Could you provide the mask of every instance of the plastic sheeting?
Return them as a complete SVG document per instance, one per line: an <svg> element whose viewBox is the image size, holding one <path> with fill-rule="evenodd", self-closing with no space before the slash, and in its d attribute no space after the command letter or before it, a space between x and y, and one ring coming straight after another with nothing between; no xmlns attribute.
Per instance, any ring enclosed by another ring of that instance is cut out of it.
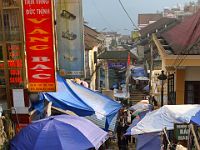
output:
<svg viewBox="0 0 200 150"><path fill-rule="evenodd" d="M147 111L140 112L137 117L134 118L131 124L127 130L125 134L126 135L131 135L131 129L135 126L136 126L139 121L141 121L141 118L142 120L148 111L149 113L149 110L145 110Z"/></svg>
<svg viewBox="0 0 200 150"><path fill-rule="evenodd" d="M135 137L137 142L136 146L136 150L160 150L161 141L160 136L160 134L158 133L149 133L147 134L136 135ZM136 117L132 122L132 123L127 130L126 134L124 135L131 135L131 130L134 126L138 125L137 124L149 111L144 111L139 114L139 117Z"/></svg>
<svg viewBox="0 0 200 150"><path fill-rule="evenodd" d="M196 113L195 116L194 115L191 119L191 123L194 123L198 125L199 127L200 125L200 111Z"/></svg>
<svg viewBox="0 0 200 150"><path fill-rule="evenodd" d="M132 74L132 77L136 77L134 78L139 77L146 77L147 76L145 71L144 68L140 67L136 67L132 68L132 72L131 70Z"/></svg>
<svg viewBox="0 0 200 150"><path fill-rule="evenodd" d="M141 121L137 123L137 125L132 128L131 131L131 135L134 135L146 133L158 132L162 131L166 126L167 130L171 130L174 129L174 123L190 123L192 117L196 115L200 110L200 105L165 105L159 109L148 113L145 116Z"/></svg>
<svg viewBox="0 0 200 150"><path fill-rule="evenodd" d="M58 116L54 116L37 121L29 125L21 130L12 140L10 144L11 148L11 150L62 150L66 149L73 150L81 150L93 148L98 149L101 145L103 143L108 139L108 133L104 131L94 124L88 120L77 116L64 115L60 115Z"/></svg>
<svg viewBox="0 0 200 150"><path fill-rule="evenodd" d="M121 107L121 104L99 93L93 91L80 85L75 83L70 80L65 80L59 76L57 76L57 88L58 86L57 92L53 92L43 93L44 97L49 101L53 102L53 106L60 108L64 110L69 110L75 113L80 116L93 116L94 119L94 117L102 123L103 122L105 131L106 130L108 130L111 123L113 124L112 120L116 115ZM114 130L114 126L113 128L110 130ZM91 120L93 120L92 117Z"/></svg>
<svg viewBox="0 0 200 150"><path fill-rule="evenodd" d="M136 140L137 138L136 150L160 150L161 148L161 141L160 134L158 133L149 133L147 134L137 135Z"/></svg>
<svg viewBox="0 0 200 150"><path fill-rule="evenodd" d="M152 109L153 106L151 104L141 103L136 103L136 104L130 107L129 110L135 111L138 110L147 110Z"/></svg>

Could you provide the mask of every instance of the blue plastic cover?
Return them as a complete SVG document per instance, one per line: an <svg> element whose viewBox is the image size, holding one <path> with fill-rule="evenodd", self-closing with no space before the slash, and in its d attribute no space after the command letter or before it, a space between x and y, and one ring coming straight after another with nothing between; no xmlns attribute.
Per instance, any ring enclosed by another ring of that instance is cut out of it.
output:
<svg viewBox="0 0 200 150"><path fill-rule="evenodd" d="M129 126L129 127L126 132L125 135L131 135L131 129L135 126L136 126L138 122L142 119L143 119L146 114L147 113L151 110L145 110L147 111L143 111L138 114L138 117L134 118L132 122Z"/></svg>
<svg viewBox="0 0 200 150"><path fill-rule="evenodd" d="M158 133L147 133L149 134L145 134L137 135L136 140L137 138L136 150L160 150L161 148L161 141L160 134Z"/></svg>
<svg viewBox="0 0 200 150"><path fill-rule="evenodd" d="M90 116L95 115L97 119L102 120L102 118L106 118L105 124L105 128L103 129L108 130L109 126L121 107L121 104L97 92L91 90L73 82L70 80L66 80L59 76L57 76L57 88L58 86L57 92L53 92L43 93L44 96L47 100L52 102L54 106L60 108L64 110L69 110L75 112L77 115L82 116Z"/></svg>
<svg viewBox="0 0 200 150"><path fill-rule="evenodd" d="M81 117L76 116L64 115L60 115L58 116L54 116L47 118L34 122L21 130L11 141L10 144L11 150L62 150L66 149L73 150L85 150L91 148L93 148L98 149L108 138L108 133L104 131L94 124L88 120Z"/></svg>
<svg viewBox="0 0 200 150"><path fill-rule="evenodd" d="M132 72L132 76L135 77L146 77L147 76L144 68L140 67L137 67L133 68L131 72Z"/></svg>
<svg viewBox="0 0 200 150"><path fill-rule="evenodd" d="M160 150L161 142L160 136L159 133L149 133L147 134L135 135L136 141L137 142L136 146L136 150ZM136 126L138 122L142 119L143 119L147 112L148 113L149 111L150 110L146 111L145 111L139 114L139 117L136 117L132 122L132 123L127 130L126 134L124 135L131 135L131 131L132 127Z"/></svg>
<svg viewBox="0 0 200 150"><path fill-rule="evenodd" d="M196 113L195 116L194 115L191 119L191 123L194 123L198 125L199 127L200 125L200 111Z"/></svg>
<svg viewBox="0 0 200 150"><path fill-rule="evenodd" d="M147 85L142 89L145 90L147 92L151 91L150 90L150 89L149 85Z"/></svg>

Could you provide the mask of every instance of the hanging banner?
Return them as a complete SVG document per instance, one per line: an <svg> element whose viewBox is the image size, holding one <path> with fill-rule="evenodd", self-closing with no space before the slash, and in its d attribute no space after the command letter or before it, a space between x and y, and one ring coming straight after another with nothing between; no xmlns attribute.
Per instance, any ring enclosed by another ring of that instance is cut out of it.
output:
<svg viewBox="0 0 200 150"><path fill-rule="evenodd" d="M9 71L9 82L11 89L19 89L24 87L23 78L23 70L24 66L23 65L23 61L21 51L22 51L22 47L20 43L7 43L6 46L8 57L8 61L7 59Z"/></svg>
<svg viewBox="0 0 200 150"><path fill-rule="evenodd" d="M28 83L28 90L32 92L41 92L54 91L56 90L55 77L55 72L54 49L54 39L53 32L52 5L52 1L50 0L23 0L24 8L24 17L25 35L26 45L27 61Z"/></svg>
<svg viewBox="0 0 200 150"><path fill-rule="evenodd" d="M56 28L57 34L57 39L58 53L58 57L59 71L60 75L66 78L79 78L84 77L84 58L83 27L82 5L82 0L57 0L56 3L56 18L57 18L56 22L57 30Z"/></svg>

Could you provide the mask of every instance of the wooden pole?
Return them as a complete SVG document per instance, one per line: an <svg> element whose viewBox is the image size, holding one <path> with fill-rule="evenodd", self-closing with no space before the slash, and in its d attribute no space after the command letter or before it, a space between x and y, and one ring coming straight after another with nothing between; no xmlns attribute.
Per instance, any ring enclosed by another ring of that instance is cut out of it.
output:
<svg viewBox="0 0 200 150"><path fill-rule="evenodd" d="M191 132L194 137L194 140L196 147L197 150L200 150L200 146L197 138L196 133L195 133L193 124L191 124L189 125L190 129Z"/></svg>

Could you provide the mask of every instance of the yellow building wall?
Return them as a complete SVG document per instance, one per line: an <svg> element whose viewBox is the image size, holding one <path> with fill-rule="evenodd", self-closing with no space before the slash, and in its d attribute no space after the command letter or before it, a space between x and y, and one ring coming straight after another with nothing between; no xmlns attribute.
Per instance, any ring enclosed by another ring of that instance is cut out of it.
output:
<svg viewBox="0 0 200 150"><path fill-rule="evenodd" d="M176 104L184 104L184 100L185 86L185 70L183 69L181 70L177 70L176 73Z"/></svg>

